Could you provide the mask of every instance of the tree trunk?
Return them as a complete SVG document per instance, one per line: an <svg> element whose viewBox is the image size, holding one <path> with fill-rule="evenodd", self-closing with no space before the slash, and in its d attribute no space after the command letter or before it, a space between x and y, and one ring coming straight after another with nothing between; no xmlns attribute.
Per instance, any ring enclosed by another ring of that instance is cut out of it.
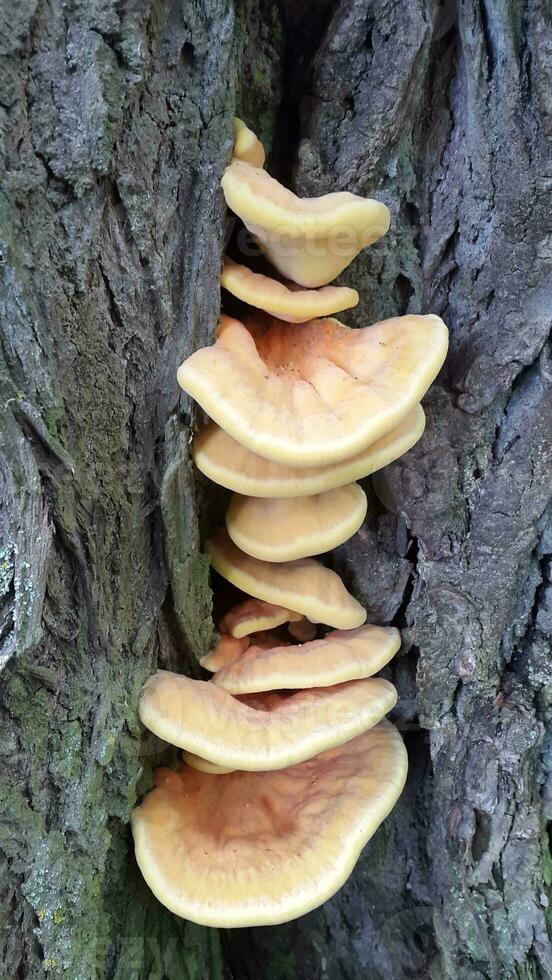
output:
<svg viewBox="0 0 552 980"><path fill-rule="evenodd" d="M157 2L6 0L3 10L0 112L3 158L0 222L2 319L0 572L1 740L3 963L6 977L76 980L326 980L532 978L552 976L547 920L552 866L546 832L551 802L549 722L552 614L552 370L549 341L552 313L552 12L546 0L288 0L188 0ZM390 673L400 692L398 716L410 752L410 778L401 802L365 851L348 885L319 910L287 926L220 933L178 920L151 897L134 864L127 818L163 747L141 731L136 712L140 686L157 664L191 673L212 639L208 573L199 538L219 520L225 495L193 474L188 455L189 433L198 416L186 399L179 408L175 369L189 353L212 339L219 307L219 268L229 226L218 183L232 143L232 117L236 111L266 140L271 171L304 195L344 189L379 196L393 211L391 233L348 268L341 281L360 290L361 304L345 321L356 326L409 310L438 313L451 329L451 349L444 371L425 401L429 427L416 449L365 484L372 502L366 526L331 558L374 621L402 628L404 647Z"/></svg>

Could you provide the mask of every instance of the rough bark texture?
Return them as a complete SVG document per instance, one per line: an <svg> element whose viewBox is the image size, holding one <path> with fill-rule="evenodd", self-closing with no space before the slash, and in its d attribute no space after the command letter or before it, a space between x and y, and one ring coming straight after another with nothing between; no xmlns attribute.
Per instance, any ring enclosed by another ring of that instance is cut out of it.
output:
<svg viewBox="0 0 552 980"><path fill-rule="evenodd" d="M552 315L552 13L548 0L284 0L147 2L6 0L2 10L0 243L1 257L0 479L1 811L3 966L5 977L130 980L373 980L384 978L536 978L552 976L547 920L552 870L546 824L552 802L549 737L552 611L552 367L549 343ZM404 648L390 674L401 690L399 717L411 755L411 778L401 802L366 850L350 882L322 909L288 926L220 934L175 919L150 896L134 867L127 821L134 802L149 784L159 744L141 733L136 714L139 687L157 663L190 672L211 639L210 592L199 536L220 515L221 494L193 476L187 453L193 406L179 403L174 368L188 353L212 338L219 305L219 263L228 231L218 181L228 158L235 109L267 140L271 170L306 195L346 188L379 196L393 211L392 231L342 276L363 298L347 322L359 324L407 310L436 311L451 328L451 351L444 372L427 399L428 429L419 447L368 483L372 509L362 532L331 558L374 620L402 627Z"/></svg>

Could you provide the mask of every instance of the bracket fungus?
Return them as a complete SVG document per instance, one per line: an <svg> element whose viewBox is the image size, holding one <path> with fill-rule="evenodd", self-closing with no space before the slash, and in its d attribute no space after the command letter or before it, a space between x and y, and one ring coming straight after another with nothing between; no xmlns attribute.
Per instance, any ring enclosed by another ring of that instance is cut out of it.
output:
<svg viewBox="0 0 552 980"><path fill-rule="evenodd" d="M301 323L312 319L330 315L356 306L360 300L357 290L346 287L326 286L319 289L301 289L291 284L286 284L262 274L254 272L247 267L234 262L230 258L225 258L221 278L221 285L240 300L286 322Z"/></svg>
<svg viewBox="0 0 552 980"><path fill-rule="evenodd" d="M234 123L235 140L233 150L233 159L242 161L255 167L262 168L265 162L265 151L262 143L251 129L239 118L235 116Z"/></svg>
<svg viewBox="0 0 552 980"><path fill-rule="evenodd" d="M224 776L209 775L185 766L176 772L164 768L156 772L156 787L133 813L132 822L137 860L145 880L159 900L174 913L199 924L214 927L237 927L278 924L305 914L329 899L348 878L363 848L396 803L406 780L407 758L402 739L391 723L383 722L355 739L295 766L275 772L237 772Z"/></svg>
<svg viewBox="0 0 552 980"><path fill-rule="evenodd" d="M200 660L200 665L205 669L213 671L217 670L226 664L231 662L243 653L247 649L250 644L250 640L248 636L238 638L224 633L219 636L217 644L209 653Z"/></svg>
<svg viewBox="0 0 552 980"><path fill-rule="evenodd" d="M251 598L232 608L220 621L219 628L222 633L229 633L232 637L241 638L251 634L273 629L288 622L298 621L303 618L301 614L277 605L254 598Z"/></svg>
<svg viewBox="0 0 552 980"><path fill-rule="evenodd" d="M216 672L242 655L250 647L252 637L248 636L238 639L222 634L215 647L200 659L200 666L210 672ZM254 639L256 648L269 649L277 645L286 646L286 640L281 631L274 630L255 632ZM296 625L304 621L304 617L299 616ZM236 645L226 644L225 640L232 640Z"/></svg>
<svg viewBox="0 0 552 980"><path fill-rule="evenodd" d="M418 403L442 366L449 341L446 328L440 317L407 315L359 329L348 328L334 319L317 320L294 326L269 317L246 326L239 321L223 315L216 343L192 354L178 369L178 382L224 430L253 452L277 462L299 467L319 466L349 458L393 430Z"/></svg>
<svg viewBox="0 0 552 980"><path fill-rule="evenodd" d="M212 421L198 430L193 443L193 460L199 471L220 485L245 496L278 498L314 495L368 476L408 452L422 436L425 428L425 416L421 405L417 405L396 428L357 454L336 463L304 469L270 461L244 447Z"/></svg>
<svg viewBox="0 0 552 980"><path fill-rule="evenodd" d="M293 765L352 738L372 727L394 707L397 697L395 688L387 680L372 677L327 687L295 691L288 695L270 692L237 699L211 682L198 681L166 671L158 671L145 684L140 701L139 716L144 725L158 737L218 766L249 771L278 769Z"/></svg>
<svg viewBox="0 0 552 980"><path fill-rule="evenodd" d="M348 592L337 574L313 559L307 558L291 562L273 563L258 560L242 552L231 540L225 530L218 530L206 544L206 550L214 569L239 589L255 597L299 612L314 622L319 622L340 629L352 629L363 624L366 618L366 611Z"/></svg>
<svg viewBox="0 0 552 980"><path fill-rule="evenodd" d="M346 192L331 193L317 198L301 199L260 168L234 158L222 177L221 184L227 205L242 221L258 242L268 259L282 275L300 285L310 288L323 286L335 278L345 269L361 250L374 243L387 232L390 222L390 212L383 203Z"/></svg>
<svg viewBox="0 0 552 980"><path fill-rule="evenodd" d="M231 540L245 553L261 560L280 563L324 553L346 541L356 533L365 519L367 508L366 494L358 484L353 483L316 495L292 498L258 498L233 495L226 516L226 527Z"/></svg>
<svg viewBox="0 0 552 980"><path fill-rule="evenodd" d="M249 597L221 617L217 644L199 663L214 676L206 682L161 670L146 682L139 705L140 720L155 734L183 750L178 770L158 769L155 787L132 815L137 861L155 896L174 913L203 925L218 927L269 925L287 921L318 907L346 881L363 847L398 799L406 778L407 756L400 735L384 717L397 703L395 687L375 674L391 660L401 643L398 629L365 624L366 613L335 572L309 557L340 545L358 530L366 514L366 496L355 481L379 470L412 448L424 432L425 416L419 402L444 362L449 338L440 317L406 315L354 330L327 316L358 304L356 290L327 285L361 250L387 232L390 214L384 204L343 192L303 201L264 171L265 153L261 143L243 121L235 119L235 151L221 181L228 206L241 218L285 283L225 258L221 286L261 312L245 324L223 314L214 344L194 352L178 369L178 382L212 419L194 437L192 457L203 474L234 492L223 527L204 546L214 570ZM319 639L318 623L335 628Z"/></svg>
<svg viewBox="0 0 552 980"><path fill-rule="evenodd" d="M365 625L354 630L329 632L323 639L317 639L299 646L275 646L269 649L261 648L252 643L242 655L216 672L213 683L234 695L280 690L289 690L331 686L372 676L384 667L398 651L401 641L399 631L393 628Z"/></svg>

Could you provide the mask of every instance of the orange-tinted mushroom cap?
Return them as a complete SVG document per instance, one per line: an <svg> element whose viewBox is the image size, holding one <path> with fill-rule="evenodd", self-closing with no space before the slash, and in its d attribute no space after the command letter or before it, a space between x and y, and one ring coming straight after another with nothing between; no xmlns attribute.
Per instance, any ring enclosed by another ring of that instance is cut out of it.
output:
<svg viewBox="0 0 552 980"><path fill-rule="evenodd" d="M223 636L217 645L206 655L200 661L200 665L205 669L211 672L216 672L242 655L249 646L251 641L249 636L241 639ZM285 633L277 630L269 630L256 633L254 638L256 648L268 649L277 646L285 646L287 642ZM234 647L222 643L222 640L231 640L238 646Z"/></svg>
<svg viewBox="0 0 552 980"><path fill-rule="evenodd" d="M358 292L350 287L326 286L316 290L293 288L268 276L254 272L247 267L236 263L227 257L224 261L221 279L221 285L239 299L280 319L292 323L301 323L311 319L330 315L357 306L359 299Z"/></svg>
<svg viewBox="0 0 552 980"><path fill-rule="evenodd" d="M332 549L347 540L358 531L366 516L367 504L366 495L358 484L354 483L316 495L291 498L259 498L234 495L226 515L226 526L230 537L241 550L252 556L265 561L284 562L323 553Z"/></svg>
<svg viewBox="0 0 552 980"><path fill-rule="evenodd" d="M239 160L233 160L224 173L221 183L227 204L242 220L251 233L255 236L269 260L285 277L305 287L319 287L334 279L362 249L370 245L387 232L391 215L385 205L375 200L363 198L347 192L331 193L318 198L301 199L261 169Z"/></svg>
<svg viewBox="0 0 552 980"><path fill-rule="evenodd" d="M213 678L214 684L234 695L279 690L330 686L374 675L393 657L400 647L400 634L397 629L365 625L355 630L330 632L322 639L317 639L299 646L277 646L268 650L259 648L253 644L238 658L218 671Z"/></svg>
<svg viewBox="0 0 552 980"><path fill-rule="evenodd" d="M422 436L425 426L425 414L418 404L395 429L354 456L339 462L322 466L301 469L267 460L244 447L213 422L209 422L195 436L193 446L193 459L199 470L215 482L245 496L283 498L316 494L370 475L406 453Z"/></svg>
<svg viewBox="0 0 552 980"><path fill-rule="evenodd" d="M392 684L380 678L368 678L330 687L297 691L287 696L275 693L256 694L238 700L211 682L198 681L166 671L159 671L145 683L139 706L139 716L144 725L159 737L170 743L224 768L254 771L287 767L352 738L374 725L395 706L397 698L396 691Z"/></svg>
<svg viewBox="0 0 552 980"><path fill-rule="evenodd" d="M407 756L400 735L392 725L384 721L356 739L291 768L275 772L250 773L238 772L220 778L182 767L178 773L165 769L156 771L156 787L133 813L132 826L138 863L146 882L160 901L175 914L208 927L240 927L277 924L305 914L329 899L349 877L362 849L396 803L406 780Z"/></svg>
<svg viewBox="0 0 552 980"><path fill-rule="evenodd" d="M232 608L220 621L219 628L224 633L228 633L235 637L240 638L256 633L273 629L288 622L302 620L301 614L285 608L254 598L249 598L242 603Z"/></svg>
<svg viewBox="0 0 552 980"><path fill-rule="evenodd" d="M212 671L218 670L226 664L231 662L243 653L248 647L250 643L249 637L244 636L239 638L224 634L220 636L215 647L207 654L200 659L200 665L205 669Z"/></svg>
<svg viewBox="0 0 552 980"><path fill-rule="evenodd" d="M330 318L293 326L268 317L247 327L238 321L222 316L217 342L192 354L180 367L177 377L182 388L197 400L206 413L240 443L265 458L297 467L319 466L349 458L394 429L417 404L437 374L446 356L448 332L441 319L433 315L397 317L356 331Z"/></svg>
<svg viewBox="0 0 552 980"><path fill-rule="evenodd" d="M242 552L231 540L226 531L221 529L207 542L206 549L213 567L220 574L238 588L250 595L301 613L314 622L319 622L341 629L352 629L363 624L366 618L366 611L348 592L337 574L314 560L307 558L291 562L273 563L258 560Z"/></svg>
<svg viewBox="0 0 552 980"><path fill-rule="evenodd" d="M262 168L265 162L265 151L263 145L251 129L239 118L234 117L235 140L233 151L233 159L242 161L255 167Z"/></svg>

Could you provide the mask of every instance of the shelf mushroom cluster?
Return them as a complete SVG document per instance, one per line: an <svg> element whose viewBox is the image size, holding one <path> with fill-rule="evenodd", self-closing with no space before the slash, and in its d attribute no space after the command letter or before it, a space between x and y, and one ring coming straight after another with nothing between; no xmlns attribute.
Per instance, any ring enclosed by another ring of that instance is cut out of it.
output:
<svg viewBox="0 0 552 980"><path fill-rule="evenodd" d="M222 315L215 343L192 354L177 371L180 384L212 419L194 436L193 459L201 472L233 492L223 527L205 545L214 570L250 597L226 613L218 625L220 642L200 663L214 675L206 682L161 670L147 681L140 702L140 719L155 734L184 751L179 770L157 770L155 787L132 815L136 854L144 877L161 902L178 915L205 925L223 927L274 924L302 915L330 897L347 879L364 845L397 801L406 777L406 754L399 732L384 718L397 702L394 686L375 674L395 655L401 643L397 629L365 624L366 613L335 572L313 558L346 541L360 528L367 511L366 495L356 482L407 452L421 436L426 422L419 402L444 362L448 331L438 316L403 316L360 329L347 328L332 315L358 303L356 290L328 285L362 249L388 231L389 212L383 204L343 192L303 201L270 177L264 168L264 149L254 134L238 119L233 157L221 181L227 204L241 218L283 280L255 272L225 257L221 286L255 310L242 321Z"/></svg>

